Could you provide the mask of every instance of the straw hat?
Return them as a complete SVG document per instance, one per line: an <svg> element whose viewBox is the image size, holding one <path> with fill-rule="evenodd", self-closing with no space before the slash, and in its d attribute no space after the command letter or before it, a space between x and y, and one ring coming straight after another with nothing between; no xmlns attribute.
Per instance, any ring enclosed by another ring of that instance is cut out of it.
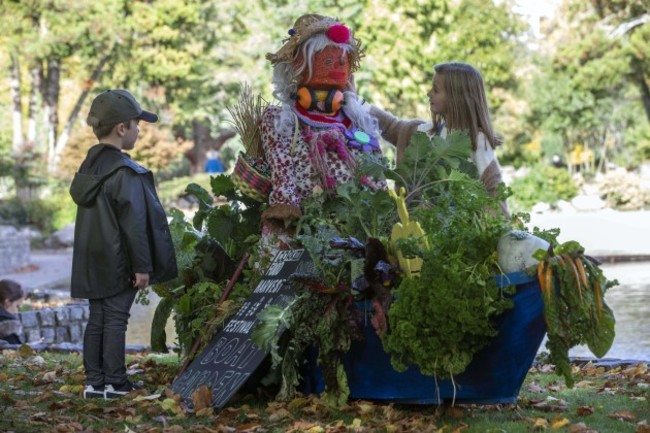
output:
<svg viewBox="0 0 650 433"><path fill-rule="evenodd" d="M296 51L301 44L316 34L325 33L334 43L345 43L350 45L354 48L350 55L350 60L351 70L354 71L358 69L362 54L360 41L354 37L348 27L344 25L336 19L316 14L307 14L299 17L294 24L293 28L289 30L290 37L284 40L284 45L275 53L267 53L266 57L274 65L283 62L293 62Z"/></svg>

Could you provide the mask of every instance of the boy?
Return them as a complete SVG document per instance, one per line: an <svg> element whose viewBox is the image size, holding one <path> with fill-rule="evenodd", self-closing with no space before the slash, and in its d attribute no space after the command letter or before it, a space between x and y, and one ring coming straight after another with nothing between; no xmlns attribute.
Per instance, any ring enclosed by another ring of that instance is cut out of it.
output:
<svg viewBox="0 0 650 433"><path fill-rule="evenodd" d="M89 299L89 319L84 333L83 356L86 379L84 398L112 398L124 395L139 387L127 379L125 363L125 338L130 309L138 289L175 278L177 274L175 255L166 216L155 189L152 172L136 163L123 150L133 149L139 133L139 120L154 123L159 119L156 114L143 110L133 96L127 90L108 90L98 95L92 103L87 120L99 142L91 148L72 181L69 193L78 206L74 240L71 287L71 297Z"/></svg>

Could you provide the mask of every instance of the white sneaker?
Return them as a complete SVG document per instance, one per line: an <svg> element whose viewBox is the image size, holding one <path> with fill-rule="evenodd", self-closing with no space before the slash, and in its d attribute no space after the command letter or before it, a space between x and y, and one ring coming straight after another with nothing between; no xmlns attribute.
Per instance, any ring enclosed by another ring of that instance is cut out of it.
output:
<svg viewBox="0 0 650 433"><path fill-rule="evenodd" d="M99 386L87 385L83 392L83 398L85 399L98 398L105 399L105 387L102 385Z"/></svg>

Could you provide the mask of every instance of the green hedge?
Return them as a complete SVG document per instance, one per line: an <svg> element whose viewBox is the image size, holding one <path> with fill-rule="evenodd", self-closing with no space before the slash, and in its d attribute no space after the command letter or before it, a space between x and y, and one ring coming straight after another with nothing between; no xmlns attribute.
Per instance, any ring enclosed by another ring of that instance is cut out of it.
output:
<svg viewBox="0 0 650 433"><path fill-rule="evenodd" d="M537 164L531 168L530 172L526 176L519 178L513 180L510 186L513 193L510 199L513 209L520 211L529 211L537 202L544 202L552 205L559 200L570 200L577 195L578 189L575 183L566 169L562 168L558 168L543 164Z"/></svg>

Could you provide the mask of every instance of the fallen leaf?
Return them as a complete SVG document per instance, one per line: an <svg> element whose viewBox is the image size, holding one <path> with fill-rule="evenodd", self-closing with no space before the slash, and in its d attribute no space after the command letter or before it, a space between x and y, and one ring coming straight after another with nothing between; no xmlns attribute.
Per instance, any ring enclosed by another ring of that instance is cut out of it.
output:
<svg viewBox="0 0 650 433"><path fill-rule="evenodd" d="M212 397L212 392L210 388L205 385L200 385L191 395L191 399L193 403L194 408L197 412L208 407L211 407Z"/></svg>
<svg viewBox="0 0 650 433"><path fill-rule="evenodd" d="M576 411L579 416L585 416L593 414L595 411L593 407L589 406L580 406L582 407L578 407Z"/></svg>
<svg viewBox="0 0 650 433"><path fill-rule="evenodd" d="M568 427L568 432L571 433L600 433L596 430L592 429L588 427L583 423L575 423L577 424L573 424Z"/></svg>
<svg viewBox="0 0 650 433"><path fill-rule="evenodd" d="M39 382L43 384L51 383L55 381L57 377L57 375L56 371L51 371L44 373L40 379Z"/></svg>
<svg viewBox="0 0 650 433"><path fill-rule="evenodd" d="M283 408L279 408L270 414L268 420L271 422L276 422L282 420L282 419L291 418L291 415L289 411Z"/></svg>
<svg viewBox="0 0 650 433"><path fill-rule="evenodd" d="M527 389L529 392L540 393L544 392L545 390L541 387L538 385L534 383L528 385Z"/></svg>
<svg viewBox="0 0 650 433"><path fill-rule="evenodd" d="M161 394L153 394L151 395L139 395L133 399L135 400L133 401L151 401L159 399L161 396Z"/></svg>
<svg viewBox="0 0 650 433"><path fill-rule="evenodd" d="M160 402L158 402L162 408L175 414L178 415L183 412L177 401L173 399L169 398L168 398Z"/></svg>
<svg viewBox="0 0 650 433"><path fill-rule="evenodd" d="M253 432L259 429L260 425L256 422L252 422L252 423L243 424L237 427L235 431L244 433Z"/></svg>
<svg viewBox="0 0 650 433"><path fill-rule="evenodd" d="M535 418L532 425L533 430L545 430L548 426L548 421L544 418Z"/></svg>
<svg viewBox="0 0 650 433"><path fill-rule="evenodd" d="M638 424L636 431L635 429L635 433L650 433L650 426L649 426L645 424L640 424L639 426Z"/></svg>
<svg viewBox="0 0 650 433"><path fill-rule="evenodd" d="M73 394L78 395L76 394L81 394L85 386L81 385L62 385L59 389L60 392Z"/></svg>
<svg viewBox="0 0 650 433"><path fill-rule="evenodd" d="M567 408L567 403L563 400L555 398L549 395L545 400L539 403L533 405L534 408L540 410L547 412L556 412L565 411Z"/></svg>
<svg viewBox="0 0 650 433"><path fill-rule="evenodd" d="M308 401L308 399L303 397L298 397L300 398L296 398L290 402L289 402L287 406L289 410L296 409L305 405Z"/></svg>
<svg viewBox="0 0 650 433"><path fill-rule="evenodd" d="M636 420L637 418L635 414L629 411L625 410L621 410L611 414L606 415L611 418L618 419L624 421L628 421L632 422Z"/></svg>
<svg viewBox="0 0 650 433"><path fill-rule="evenodd" d="M553 430L557 430L569 424L569 420L566 418L555 417L551 422L551 427Z"/></svg>
<svg viewBox="0 0 650 433"><path fill-rule="evenodd" d="M209 406L196 411L195 414L196 417L209 417L213 415L214 414L214 410L213 407Z"/></svg>

